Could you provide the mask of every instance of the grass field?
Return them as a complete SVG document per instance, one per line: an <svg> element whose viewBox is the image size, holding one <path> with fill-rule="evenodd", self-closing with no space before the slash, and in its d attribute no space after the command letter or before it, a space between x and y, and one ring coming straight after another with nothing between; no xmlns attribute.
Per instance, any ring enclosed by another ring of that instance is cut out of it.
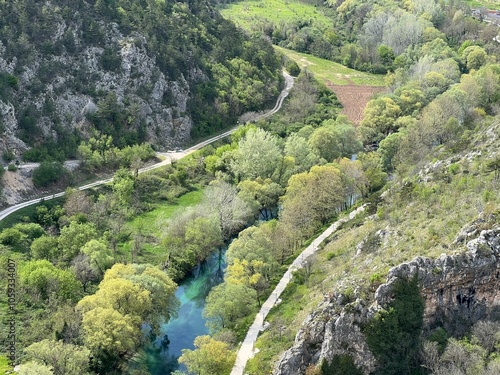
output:
<svg viewBox="0 0 500 375"><path fill-rule="evenodd" d="M199 188L181 196L172 204L166 204L159 206L153 210L145 213L136 217L131 221L126 224L126 230L132 233L140 233L147 238L153 238L157 239L161 238L167 225L167 222L179 212L187 207L200 203L203 197L203 189ZM160 243L149 242L147 240L143 246L143 250L141 255L142 263L154 263L158 260L157 256L161 254L164 250ZM133 239L119 245L120 251L124 256L129 257L133 244Z"/></svg>
<svg viewBox="0 0 500 375"><path fill-rule="evenodd" d="M478 8L482 7L493 10L500 10L500 0L484 0L480 1L476 0L462 0L466 3L472 8Z"/></svg>
<svg viewBox="0 0 500 375"><path fill-rule="evenodd" d="M200 203L203 197L203 189L197 189L180 196L175 203L162 205L151 211L145 213L136 217L127 224L127 228L134 231L140 231L147 235L160 236L162 232L164 221L169 220L173 215L173 214L182 209Z"/></svg>
<svg viewBox="0 0 500 375"><path fill-rule="evenodd" d="M313 4L308 4L298 0L252 0L250 1L243 1L229 4L222 8L221 12L225 18L231 19L234 23L246 30L251 31L255 29L256 24L264 22L279 25L280 23L291 24L299 22L307 22L319 29L326 29L331 25L331 21L327 15L322 13L328 9L315 7Z"/></svg>
<svg viewBox="0 0 500 375"><path fill-rule="evenodd" d="M352 84L357 85L384 86L384 76L354 70L329 60L323 59L307 54L297 52L280 47L275 46L276 50L296 62L302 68L306 68L321 82L327 85L331 84L338 85L348 85Z"/></svg>

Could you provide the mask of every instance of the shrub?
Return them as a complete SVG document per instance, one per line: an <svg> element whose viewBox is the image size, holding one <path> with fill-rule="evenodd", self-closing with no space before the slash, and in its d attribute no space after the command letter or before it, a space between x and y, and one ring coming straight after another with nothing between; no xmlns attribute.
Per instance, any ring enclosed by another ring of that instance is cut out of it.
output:
<svg viewBox="0 0 500 375"><path fill-rule="evenodd" d="M14 160L15 159L15 155L12 151L8 150L10 151L4 151L2 155L3 158L5 162L10 162Z"/></svg>
<svg viewBox="0 0 500 375"><path fill-rule="evenodd" d="M45 187L51 184L61 180L64 176L66 172L61 162L42 162L38 168L33 171L33 182L36 187Z"/></svg>
<svg viewBox="0 0 500 375"><path fill-rule="evenodd" d="M379 367L375 374L393 375L400 374L418 374L420 368L418 360L420 345L420 336L423 325L424 302L421 296L417 278L410 280L399 280L395 282L393 289L394 299L386 309L375 316L364 329L368 346L378 361Z"/></svg>

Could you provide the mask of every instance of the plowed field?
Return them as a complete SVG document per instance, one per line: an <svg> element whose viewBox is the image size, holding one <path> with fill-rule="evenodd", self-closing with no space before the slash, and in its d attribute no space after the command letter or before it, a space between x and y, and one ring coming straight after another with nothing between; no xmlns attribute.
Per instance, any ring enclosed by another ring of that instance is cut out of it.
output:
<svg viewBox="0 0 500 375"><path fill-rule="evenodd" d="M337 85L329 83L327 85L336 95L343 106L342 114L346 115L349 120L358 126L363 117L364 108L370 99L376 94L385 90L385 88L378 86L356 85L352 84L346 85Z"/></svg>

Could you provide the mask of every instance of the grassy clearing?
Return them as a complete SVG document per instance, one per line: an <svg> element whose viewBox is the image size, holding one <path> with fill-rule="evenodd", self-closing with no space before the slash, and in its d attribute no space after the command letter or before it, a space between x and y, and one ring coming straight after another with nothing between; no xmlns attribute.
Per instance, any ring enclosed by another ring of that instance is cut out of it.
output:
<svg viewBox="0 0 500 375"><path fill-rule="evenodd" d="M153 210L145 213L136 217L131 221L126 224L125 232L134 233L140 233L146 240L142 247L142 251L139 255L142 263L157 263L159 258L164 251L164 249L158 241L161 238L168 221L174 217L179 212L188 207L196 205L200 203L203 197L204 190L199 186L197 189L183 195L176 199L175 203L166 203L157 207ZM120 253L131 261L131 250L135 241L131 238L129 241L119 244Z"/></svg>
<svg viewBox="0 0 500 375"><path fill-rule="evenodd" d="M166 221L170 219L176 212L190 206L193 206L201 202L203 195L203 189L198 187L194 190L183 195L176 199L175 203L167 203L159 206L153 210L145 213L136 217L131 221L127 223L127 229L137 232L140 232L146 235L157 236L161 236Z"/></svg>
<svg viewBox="0 0 500 375"><path fill-rule="evenodd" d="M229 4L222 8L221 12L224 17L230 19L237 25L245 30L252 32L261 24L266 23L271 23L276 25L283 24L294 24L307 22L322 30L326 29L331 25L331 21L328 16L323 12L328 9L315 7L314 5L305 3L299 0L255 0L251 1L242 1Z"/></svg>
<svg viewBox="0 0 500 375"><path fill-rule="evenodd" d="M296 62L302 69L307 68L320 81L325 84L346 85L352 84L356 85L385 86L383 75L378 75L357 71L346 67L342 65L329 60L323 59L307 54L297 52L280 47L275 46L276 50Z"/></svg>

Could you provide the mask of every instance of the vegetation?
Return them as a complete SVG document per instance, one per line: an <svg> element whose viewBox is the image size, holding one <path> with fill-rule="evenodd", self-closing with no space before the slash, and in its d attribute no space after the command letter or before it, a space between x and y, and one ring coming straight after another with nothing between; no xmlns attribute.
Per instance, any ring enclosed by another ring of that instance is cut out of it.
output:
<svg viewBox="0 0 500 375"><path fill-rule="evenodd" d="M412 280L402 280L395 283L393 288L394 298L386 310L381 312L365 327L366 341L372 352L378 361L377 374L408 374L418 373L420 366L418 359L420 347L420 336L423 326L424 301L421 297L417 277Z"/></svg>
<svg viewBox="0 0 500 375"><path fill-rule="evenodd" d="M356 367L352 358L350 355L334 355L331 361L323 361L321 365L321 375L339 375L343 374L362 375L362 371Z"/></svg>
<svg viewBox="0 0 500 375"><path fill-rule="evenodd" d="M275 49L289 59L296 62L302 69L306 69L314 75L318 81L338 85L356 84L357 85L385 86L384 76L358 71L330 60L314 56L314 55L298 52L281 47L275 46Z"/></svg>
<svg viewBox="0 0 500 375"><path fill-rule="evenodd" d="M77 156L78 145L87 138L90 129L112 137L113 145L121 149L142 143L153 138L151 134L163 131L158 120L148 123L145 114L153 107L164 106L169 109L174 118L187 117L193 121L192 135L196 137L210 134L235 122L237 117L245 111L258 110L275 98L281 85L280 64L269 43L261 38L249 38L218 14L210 5L198 0L185 3L170 1L151 2L146 5L136 1L50 1L42 7L35 6L31 0L20 0L0 4L0 16L7 21L0 26L0 39L3 45L3 59L12 63L8 72L0 72L1 100L14 108L19 126L18 137L32 147L24 155L24 159L33 161L54 160L62 161ZM157 65L148 68L148 76L143 76L134 62L126 69L122 56L124 47L147 56ZM67 107L66 103L77 98L91 103L85 107L84 115ZM174 87L177 83L184 87L181 91L190 93L184 108L178 101ZM174 84L154 89L160 77ZM136 85L121 91L122 80L132 81ZM85 133L73 126L78 122L84 122ZM95 56L95 64L89 64L89 55ZM34 72L25 76L22 71Z"/></svg>
<svg viewBox="0 0 500 375"><path fill-rule="evenodd" d="M372 203L363 216L341 227L301 272L295 273L279 304L269 315L269 326L256 343L260 350L245 370L250 374L268 373L281 352L290 346L301 321L333 289L339 294L346 308L358 298L369 301L390 267L419 255L434 256L463 246L454 242L458 232L481 213L478 231L496 226L500 201L497 196L499 159L492 151L499 147L498 101L500 97L500 69L495 60L498 50L488 27L468 18L459 4L417 0L405 3L356 1L328 2L337 11L330 16L337 39L321 50L351 67L373 72L387 72L388 92L373 99L366 108L365 117L358 129L340 115L336 96L316 81L308 69L302 69L281 114L240 128L227 142L197 152L158 171L137 175L137 161L151 156L151 147L135 145L140 135L120 131L122 108L112 93L102 97L93 122L97 131L78 147L88 170L119 168L112 183L95 192L69 191L62 206L39 206L28 220L0 231L0 257L17 261L19 284L19 344L24 348L21 371L44 373L55 371L71 374L76 365L85 373L116 374L127 373L131 359L146 341L155 339L162 320L175 316L178 303L174 295L175 283L217 248L228 246L225 281L210 292L204 314L213 337L197 337L194 350L185 350L180 359L191 373L222 374L230 372L235 339L242 339L254 314L269 295L292 258L310 239L361 197ZM276 75L278 67L270 46L260 37L250 40L227 22L218 19L225 32L208 22L207 29L195 30L190 22L211 17L197 1L187 4L154 3L151 14L166 22L159 8L187 19L171 28L188 46L195 46L212 77L234 77L230 80L216 79L192 86L196 99L188 105L201 133L222 126L221 119L231 118L245 108L257 109L277 86L262 92L265 80ZM363 328L372 352L378 360L379 374L418 373L423 365L438 374L463 366L457 358L470 358L473 370L498 371L497 338L484 332L499 330L494 326L476 328L468 339L450 339L441 332L429 337L442 346L421 341L423 306L416 279L394 285L394 301ZM94 8L129 33L138 25L152 32L123 2L98 2ZM350 352L310 366L311 373L358 372ZM156 42L162 57L173 64L161 67L172 77L189 71L189 62L165 51L173 41L168 37ZM116 55L100 34L98 22L84 26L105 48L100 62L109 73L120 69ZM324 26L320 23L299 28L288 35L274 35L283 44L300 41L298 35ZM24 128L33 130L34 108L22 113ZM303 48L308 52L323 39L311 37ZM326 62L307 57L318 66L318 75L325 74ZM69 35L63 48L78 48ZM269 20L275 34L279 18ZM7 86L15 90L14 80L6 77ZM223 45L233 46L235 50L217 50ZM365 84L372 75L359 76ZM429 354L425 360L419 354L422 349ZM215 103L217 112L206 110ZM0 276L5 288L5 269ZM49 172L57 165L50 161Z"/></svg>

